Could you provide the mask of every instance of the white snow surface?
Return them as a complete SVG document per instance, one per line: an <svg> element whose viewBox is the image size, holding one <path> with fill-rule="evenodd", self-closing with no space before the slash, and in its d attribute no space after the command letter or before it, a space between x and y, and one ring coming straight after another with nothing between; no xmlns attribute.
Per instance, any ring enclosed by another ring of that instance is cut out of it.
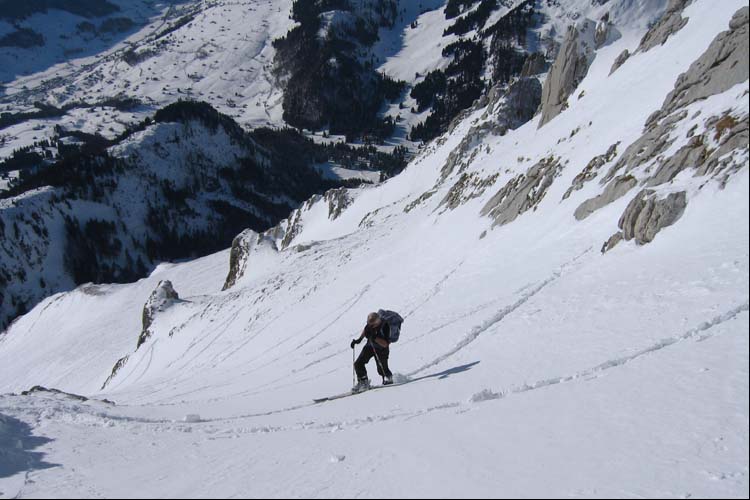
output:
<svg viewBox="0 0 750 500"><path fill-rule="evenodd" d="M229 268L229 251L190 262L160 266L150 277L130 285L90 286L48 298L0 336L0 490L4 497L164 497L715 497L748 497L750 185L748 162L725 184L685 172L659 191L687 191L689 202L683 217L643 247L626 241L603 255L599 252L637 189L578 223L572 215L578 204L602 191L598 179L561 201L572 180L594 156L621 140L620 152L640 136L647 117L660 106L676 80L724 29L744 0L696 0L686 9L687 25L661 46L634 56L611 76L607 76L617 54L638 44L634 31L600 50L568 109L539 130L536 119L502 137L486 137L464 172L485 178L499 172L496 184L452 211L440 203L462 172L440 179L446 158L483 116L478 109L446 136L428 146L399 176L377 186L352 190L353 203L332 221L323 200L301 213L299 230L288 249L278 252L267 246L251 255L246 274L228 291L220 291ZM321 404L312 400L345 392L352 384L350 339L359 333L368 312L380 308L398 310L405 319L401 341L392 347L391 366L405 384ZM479 210L506 182L552 154L564 166L537 209L497 229ZM715 115L748 116L747 82L691 107L671 151L687 141L685 131ZM149 340L135 351L144 303L161 280L170 280L182 299L154 319ZM94 398L86 403L60 394L10 395L38 384ZM130 358L102 390L117 359Z"/></svg>

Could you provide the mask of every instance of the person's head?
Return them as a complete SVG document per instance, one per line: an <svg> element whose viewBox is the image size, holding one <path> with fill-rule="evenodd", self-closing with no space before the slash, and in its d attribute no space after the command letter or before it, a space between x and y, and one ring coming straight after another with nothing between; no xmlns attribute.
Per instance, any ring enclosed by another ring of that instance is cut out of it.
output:
<svg viewBox="0 0 750 500"><path fill-rule="evenodd" d="M382 320L378 314L374 312L368 315L367 321L367 325L370 327L374 327L376 328L380 326L382 322Z"/></svg>

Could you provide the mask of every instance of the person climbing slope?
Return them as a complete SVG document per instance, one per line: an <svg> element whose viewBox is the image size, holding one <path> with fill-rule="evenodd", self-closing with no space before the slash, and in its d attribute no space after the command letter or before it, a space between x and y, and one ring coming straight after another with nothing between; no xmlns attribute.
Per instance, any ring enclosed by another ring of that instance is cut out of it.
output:
<svg viewBox="0 0 750 500"><path fill-rule="evenodd" d="M352 391L359 392L370 388L370 382L367 374L366 365L374 356L378 373L383 377L383 385L393 385L393 375L389 367L390 345L399 340L401 324L403 320L399 314L391 311L380 310L376 313L369 313L367 322L359 338L352 340L351 345L352 349L364 339L367 339L367 344L363 349L355 362L354 367L358 381Z"/></svg>

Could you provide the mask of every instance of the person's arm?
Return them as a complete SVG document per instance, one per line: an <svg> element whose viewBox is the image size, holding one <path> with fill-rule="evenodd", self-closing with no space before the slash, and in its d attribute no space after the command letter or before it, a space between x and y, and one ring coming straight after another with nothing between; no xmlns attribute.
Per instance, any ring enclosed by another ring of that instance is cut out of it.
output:
<svg viewBox="0 0 750 500"><path fill-rule="evenodd" d="M357 339L352 340L351 347L353 350L354 348L354 346L359 344L365 338L367 330L365 326L359 338Z"/></svg>

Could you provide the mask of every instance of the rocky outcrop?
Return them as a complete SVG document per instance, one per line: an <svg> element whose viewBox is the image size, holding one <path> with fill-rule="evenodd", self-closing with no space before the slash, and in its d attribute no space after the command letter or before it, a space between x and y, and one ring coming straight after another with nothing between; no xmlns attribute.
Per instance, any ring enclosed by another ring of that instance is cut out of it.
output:
<svg viewBox="0 0 750 500"><path fill-rule="evenodd" d="M657 46L665 43L669 37L680 30L687 24L688 20L682 16L683 11L693 0L670 0L668 5L664 13L659 20L647 32L642 39L637 50L640 52L645 52Z"/></svg>
<svg viewBox="0 0 750 500"><path fill-rule="evenodd" d="M603 245L601 249L601 253L603 254L612 249L623 240L623 236L622 232L618 231L618 232L612 235Z"/></svg>
<svg viewBox="0 0 750 500"><path fill-rule="evenodd" d="M349 190L346 188L340 188L327 191L324 195L324 200L328 203L329 211L329 220L336 220L343 212L347 208L353 203L353 199L350 194Z"/></svg>
<svg viewBox="0 0 750 500"><path fill-rule="evenodd" d="M614 247L620 240L633 241L642 246L652 241L661 230L676 223L682 216L687 205L687 197L684 191L669 194L661 199L655 191L647 189L640 192L629 204L619 220L620 233L613 235L605 245L602 251L606 251Z"/></svg>
<svg viewBox="0 0 750 500"><path fill-rule="evenodd" d="M732 161L732 152L748 149L748 118L728 115L721 117L709 117L705 122L705 131L700 134L691 133L690 141L670 156L664 155L676 139L673 133L678 123L689 117L686 107L698 101L728 91L737 85L747 81L749 76L748 53L748 8L744 7L735 13L729 25L730 29L719 34L705 51L676 82L674 89L666 98L662 108L649 117L643 135L628 147L620 159L612 168L601 182L609 182L622 171L629 173L656 161L655 168L648 167L649 176L642 182L651 187L672 181L680 172L690 168L698 175L713 175L735 172L738 164Z"/></svg>
<svg viewBox="0 0 750 500"><path fill-rule="evenodd" d="M596 211L623 197L638 184L637 180L632 176L626 175L614 179L609 183L602 193L595 197L584 201L576 210L574 215L577 220L583 220Z"/></svg>
<svg viewBox="0 0 750 500"><path fill-rule="evenodd" d="M618 56L615 60L611 69L609 75L612 75L618 69L629 59L631 55L628 49L624 49Z"/></svg>
<svg viewBox="0 0 750 500"><path fill-rule="evenodd" d="M516 129L532 119L538 108L541 99L542 87L537 78L532 77L518 79L508 86L496 85L482 103L487 108L482 117L484 121L473 127L469 131L459 144L450 153L441 171L441 183L456 171L460 173L474 160L479 151L478 147L484 138L491 134L502 136L510 130Z"/></svg>
<svg viewBox="0 0 750 500"><path fill-rule="evenodd" d="M485 178L480 177L476 172L470 174L464 173L459 179L451 188L448 193L440 203L440 206L444 206L452 210L470 201L483 195L487 188L494 184L499 176L497 173L489 177Z"/></svg>
<svg viewBox="0 0 750 500"><path fill-rule="evenodd" d="M505 135L508 131L518 128L533 118L541 103L542 95L542 85L536 77L524 77L516 80L507 87L499 85L493 88L486 99L485 105L487 109L482 118L490 120L472 129L469 135L480 133L483 138L488 132L498 135Z"/></svg>
<svg viewBox="0 0 750 500"><path fill-rule="evenodd" d="M519 175L510 181L494 196L489 201L481 211L481 216L489 216L494 219L493 227L508 224L527 211L535 209L543 199L554 180L559 174L561 167L558 159L551 157L541 161L530 168L526 174Z"/></svg>
<svg viewBox="0 0 750 500"><path fill-rule="evenodd" d="M109 385L119 372L125 365L129 359L129 354L116 362L110 374L106 380L102 385L101 390L103 390Z"/></svg>
<svg viewBox="0 0 750 500"><path fill-rule="evenodd" d="M496 115L497 123L506 131L515 129L521 126L533 118L542 100L542 86L538 79L533 77L527 77L518 80L511 84L502 103L496 109Z"/></svg>
<svg viewBox="0 0 750 500"><path fill-rule="evenodd" d="M683 112L671 116L657 124L654 124L645 131L643 135L627 147L620 159L610 169L602 180L602 184L610 182L620 172L624 170L625 173L629 173L653 160L667 151L675 139L670 136L671 131L674 129L675 125L687 117L687 112Z"/></svg>
<svg viewBox="0 0 750 500"><path fill-rule="evenodd" d="M735 13L729 25L729 30L721 33L713 40L709 47L690 67L687 72L680 75L673 90L667 97L660 111L648 120L652 123L690 104L724 92L738 84L747 81L750 74L748 58L749 30L748 21L750 8L744 7Z"/></svg>
<svg viewBox="0 0 750 500"><path fill-rule="evenodd" d="M522 78L534 76L541 74L547 71L548 65L546 58L540 53L536 52L529 55L524 62L520 75Z"/></svg>
<svg viewBox="0 0 750 500"><path fill-rule="evenodd" d="M563 200L568 199L573 192L582 189L586 183L596 178L601 168L605 165L613 160L617 155L617 149L620 143L619 142L609 147L606 153L594 157L581 172L574 179L571 186L563 196Z"/></svg>
<svg viewBox="0 0 750 500"><path fill-rule="evenodd" d="M541 116L539 123L540 128L566 109L568 98L575 90L586 75L594 57L596 29L596 23L587 19L577 27L573 26L569 27L557 57L544 84L541 107L540 106Z"/></svg>
<svg viewBox="0 0 750 500"><path fill-rule="evenodd" d="M608 12L596 25L594 36L595 49L597 50L614 42L620 39L622 35L617 29L611 21Z"/></svg>
<svg viewBox="0 0 750 500"><path fill-rule="evenodd" d="M243 276L246 268L249 256L253 246L257 243L259 236L255 231L248 229L239 234L233 241L230 252L230 268L222 290L226 290L235 285L239 278Z"/></svg>
<svg viewBox="0 0 750 500"><path fill-rule="evenodd" d="M170 281L160 281L155 290L154 290L144 306L142 314L142 331L138 340L137 348L140 348L152 334L150 329L157 314L165 310L179 300L179 295L174 289Z"/></svg>
<svg viewBox="0 0 750 500"><path fill-rule="evenodd" d="M151 294L144 306L142 314L142 330L139 336L136 351L152 336L153 332L151 328L156 317L159 313L164 311L179 301L179 296L172 285L171 281L165 280L159 282L156 288ZM109 385L119 372L128 362L130 355L126 355L115 363L111 372L101 388L102 391Z"/></svg>

